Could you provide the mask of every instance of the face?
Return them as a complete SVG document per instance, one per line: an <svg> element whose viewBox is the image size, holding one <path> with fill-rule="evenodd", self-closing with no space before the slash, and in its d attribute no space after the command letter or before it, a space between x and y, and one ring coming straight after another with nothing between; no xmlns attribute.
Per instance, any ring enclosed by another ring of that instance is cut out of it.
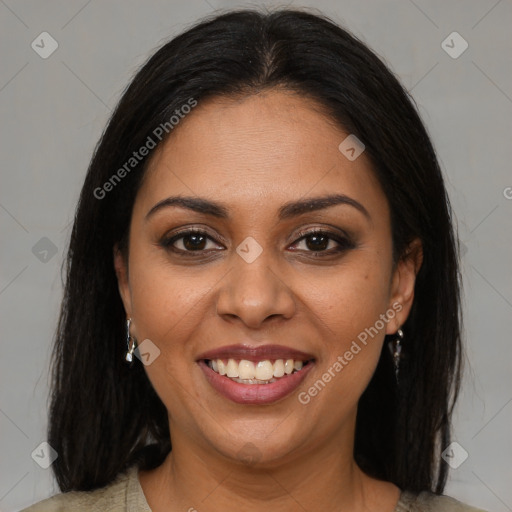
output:
<svg viewBox="0 0 512 512"><path fill-rule="evenodd" d="M323 115L316 103L290 92L274 90L240 99L216 98L199 104L154 154L133 208L127 261L115 250L115 264L126 315L132 319L132 334L148 348L146 372L168 411L173 445L187 443L201 451L228 459L256 458L270 464L294 458L297 454L311 453L330 443L349 442L353 433L357 404L377 365L385 334L393 334L406 318L412 303L417 261L404 260L393 266L389 206L364 152L352 162L337 147L349 135ZM190 202L178 204L171 197L190 198Z"/></svg>

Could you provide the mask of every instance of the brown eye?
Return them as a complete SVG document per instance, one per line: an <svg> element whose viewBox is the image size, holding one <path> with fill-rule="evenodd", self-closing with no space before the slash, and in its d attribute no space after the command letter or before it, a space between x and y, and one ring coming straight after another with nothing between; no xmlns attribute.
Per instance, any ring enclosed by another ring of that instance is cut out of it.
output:
<svg viewBox="0 0 512 512"><path fill-rule="evenodd" d="M205 248L207 240L207 237L200 234L193 233L182 237L183 242L182 243L184 247L188 250L201 250Z"/></svg>
<svg viewBox="0 0 512 512"><path fill-rule="evenodd" d="M210 236L206 232L198 230L188 230L176 234L169 238L164 239L161 243L163 247L178 253L189 253L196 252L200 253L207 250L218 248ZM210 241L212 246L208 247Z"/></svg>
<svg viewBox="0 0 512 512"><path fill-rule="evenodd" d="M329 237L322 235L313 234L305 237L306 245L310 250L315 251L322 251L328 248L330 239Z"/></svg>
<svg viewBox="0 0 512 512"><path fill-rule="evenodd" d="M305 250L306 252L331 254L340 252L354 247L354 244L348 239L337 234L326 231L320 231L311 231L308 233L301 233L302 236L294 245L302 244L302 248L297 246L297 250Z"/></svg>

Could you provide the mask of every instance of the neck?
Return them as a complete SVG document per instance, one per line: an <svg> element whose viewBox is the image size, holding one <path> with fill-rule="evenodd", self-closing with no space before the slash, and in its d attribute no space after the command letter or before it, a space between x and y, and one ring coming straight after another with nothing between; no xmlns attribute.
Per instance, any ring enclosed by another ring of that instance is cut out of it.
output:
<svg viewBox="0 0 512 512"><path fill-rule="evenodd" d="M177 435L175 429L172 438L174 448L162 465L150 472L140 472L139 478L147 500L153 512L176 510L215 512L222 510L243 510L249 512L270 508L275 512L290 512L298 510L355 511L393 511L399 496L399 489L392 484L372 479L363 473L353 459L352 452L353 442L337 438L303 451L295 456L289 456L284 460L276 460L263 463L247 464L235 462L202 447L183 436Z"/></svg>

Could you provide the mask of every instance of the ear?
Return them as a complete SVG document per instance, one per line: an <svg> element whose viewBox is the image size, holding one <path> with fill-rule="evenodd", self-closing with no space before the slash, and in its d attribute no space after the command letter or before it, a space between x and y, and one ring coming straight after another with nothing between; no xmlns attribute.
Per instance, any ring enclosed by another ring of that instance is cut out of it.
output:
<svg viewBox="0 0 512 512"><path fill-rule="evenodd" d="M131 295L128 277L128 262L122 253L117 244L115 244L113 252L114 266L117 278L119 291L124 307L127 317L131 317L132 310L131 299Z"/></svg>
<svg viewBox="0 0 512 512"><path fill-rule="evenodd" d="M414 300L414 290L416 277L421 267L423 260L423 250L421 241L416 237L409 245L405 253L396 265L392 278L390 302L389 307L397 303L401 305L401 309L395 308L397 312L395 318L395 322L388 322L386 330L386 334L394 334L400 326L404 324L408 317Z"/></svg>

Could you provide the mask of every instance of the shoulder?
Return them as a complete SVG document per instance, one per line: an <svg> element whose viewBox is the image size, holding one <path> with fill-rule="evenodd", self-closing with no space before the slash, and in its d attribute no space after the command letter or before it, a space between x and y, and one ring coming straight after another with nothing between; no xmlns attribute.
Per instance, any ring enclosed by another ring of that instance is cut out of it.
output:
<svg viewBox="0 0 512 512"><path fill-rule="evenodd" d="M118 475L114 482L104 487L91 491L73 491L61 493L36 503L19 512L63 512L71 510L79 512L81 511L94 512L118 512L136 510L143 510L146 508L137 508L139 503L140 497L137 486L137 467L132 467L127 471Z"/></svg>
<svg viewBox="0 0 512 512"><path fill-rule="evenodd" d="M453 498L443 495L438 495L425 491L418 494L407 492L402 493L401 498L395 512L487 512L485 511L465 504Z"/></svg>

